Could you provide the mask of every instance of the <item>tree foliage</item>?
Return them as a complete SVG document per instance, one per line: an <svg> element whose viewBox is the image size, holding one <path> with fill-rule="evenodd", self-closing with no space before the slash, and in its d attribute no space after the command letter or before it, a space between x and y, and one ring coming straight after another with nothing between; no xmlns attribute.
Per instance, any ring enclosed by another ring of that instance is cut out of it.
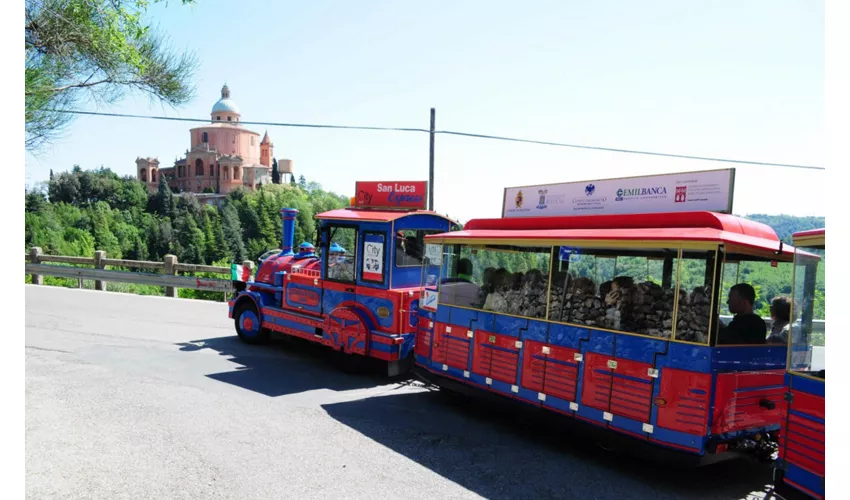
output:
<svg viewBox="0 0 850 500"><path fill-rule="evenodd" d="M25 97L26 149L35 151L55 138L72 119L73 115L67 113L86 100L102 103L114 103L129 91L136 91L172 106L186 103L194 96L194 87L189 83L198 63L192 53L172 53L161 34L155 32L143 19L150 0L25 0ZM181 0L184 5L195 0Z"/></svg>
<svg viewBox="0 0 850 500"><path fill-rule="evenodd" d="M317 213L347 206L347 197L324 191L317 183L310 183L311 191L288 185L267 185L253 193L241 189L229 194L221 208L200 204L192 194L175 196L163 183L156 192L148 194L144 184L131 177L120 177L109 169L82 170L78 165L70 171L58 173L48 184L47 195L35 190L26 193L25 218L25 247L38 246L47 254L82 256L92 256L95 250L106 250L108 257L141 260L162 260L167 253L174 253L182 263L209 264L216 262L240 263L244 260L255 260L268 250L280 248L281 230L280 208L291 207L299 210L295 234L296 241L315 241L316 226L312 217Z"/></svg>

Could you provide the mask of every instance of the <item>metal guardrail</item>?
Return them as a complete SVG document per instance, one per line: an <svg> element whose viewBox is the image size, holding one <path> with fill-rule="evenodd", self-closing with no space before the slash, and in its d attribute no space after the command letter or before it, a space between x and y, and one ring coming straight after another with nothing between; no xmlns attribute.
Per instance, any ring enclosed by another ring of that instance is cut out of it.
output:
<svg viewBox="0 0 850 500"><path fill-rule="evenodd" d="M200 272L230 275L232 269L228 267L188 264L179 264L175 255L166 255L163 262L151 261L140 261L106 258L106 251L96 251L94 257L43 255L40 247L33 247L26 256L25 273L31 275L31 283L39 285L43 284L43 276L50 276L77 279L82 289L82 280L95 280L95 290L106 290L106 282L115 282L159 286L165 287L166 296L177 297L177 290L181 288L228 293L233 291L233 282L229 279L207 278L177 275L177 273L196 273ZM106 270L107 266L161 271L160 273L116 270ZM89 265L93 268L61 266L44 264L48 262L77 265ZM243 266L253 269L255 264L251 261L243 261Z"/></svg>

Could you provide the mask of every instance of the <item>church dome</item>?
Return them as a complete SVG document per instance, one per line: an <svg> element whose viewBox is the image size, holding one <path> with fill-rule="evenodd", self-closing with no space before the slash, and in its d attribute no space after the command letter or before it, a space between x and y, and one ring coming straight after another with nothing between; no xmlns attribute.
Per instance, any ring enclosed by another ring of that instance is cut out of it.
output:
<svg viewBox="0 0 850 500"><path fill-rule="evenodd" d="M230 99L230 91L226 84L222 87L221 94L221 99L216 102L213 107L211 112L212 114L219 113L230 113L241 114L238 107L234 101Z"/></svg>

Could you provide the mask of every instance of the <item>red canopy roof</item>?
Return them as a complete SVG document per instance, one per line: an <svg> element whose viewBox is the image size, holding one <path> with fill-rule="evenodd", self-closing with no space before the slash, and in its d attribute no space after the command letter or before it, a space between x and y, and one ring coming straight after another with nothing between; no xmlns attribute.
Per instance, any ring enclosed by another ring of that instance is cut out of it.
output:
<svg viewBox="0 0 850 500"><path fill-rule="evenodd" d="M825 236L825 228L816 229L801 231L797 232L793 234L793 238L797 239L798 238L810 237L817 236Z"/></svg>
<svg viewBox="0 0 850 500"><path fill-rule="evenodd" d="M315 218L320 219L348 220L382 222L388 222L412 215L432 215L451 220L442 215L435 212L426 210L388 211L352 208L345 208L327 211L316 215Z"/></svg>
<svg viewBox="0 0 850 500"><path fill-rule="evenodd" d="M536 240L559 240L692 241L724 243L772 253L780 249L780 241L770 226L731 215L708 212L690 212L686 213L670 213L523 218L477 219L469 221L463 230L425 237L429 240L442 240L448 243L454 240L511 240L532 242ZM783 254L792 254L796 251L791 245L782 245Z"/></svg>
<svg viewBox="0 0 850 500"><path fill-rule="evenodd" d="M493 229L508 230L514 229L531 230L558 229L608 229L695 228L713 229L775 241L779 240L772 228L765 224L730 215L704 211L699 212L604 215L542 217L485 219L470 220L464 227L468 230Z"/></svg>

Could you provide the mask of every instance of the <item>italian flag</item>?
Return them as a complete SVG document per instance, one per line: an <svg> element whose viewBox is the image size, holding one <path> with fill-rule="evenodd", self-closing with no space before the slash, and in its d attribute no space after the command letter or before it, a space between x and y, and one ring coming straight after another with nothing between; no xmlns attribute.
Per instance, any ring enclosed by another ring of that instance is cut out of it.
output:
<svg viewBox="0 0 850 500"><path fill-rule="evenodd" d="M233 263L231 266L231 280L245 282L249 281L251 276L250 269L241 265Z"/></svg>

